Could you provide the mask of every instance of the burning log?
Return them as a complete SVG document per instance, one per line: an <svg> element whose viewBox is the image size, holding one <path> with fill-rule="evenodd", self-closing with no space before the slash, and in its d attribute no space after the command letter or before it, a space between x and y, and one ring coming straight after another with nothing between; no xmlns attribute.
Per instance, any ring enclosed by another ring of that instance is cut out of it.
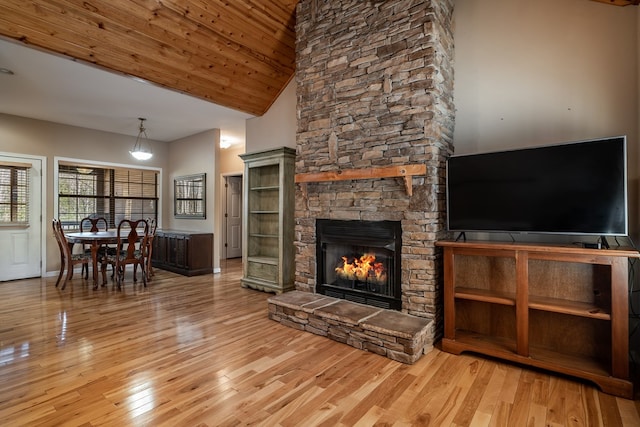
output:
<svg viewBox="0 0 640 427"><path fill-rule="evenodd" d="M335 268L337 275L340 279L351 280L355 280L363 282L374 282L380 284L386 283L387 279L387 275L383 263L375 262L376 258L374 254L365 254L357 258L353 258L353 261L349 261L349 257L345 256L341 257L343 262L342 265Z"/></svg>

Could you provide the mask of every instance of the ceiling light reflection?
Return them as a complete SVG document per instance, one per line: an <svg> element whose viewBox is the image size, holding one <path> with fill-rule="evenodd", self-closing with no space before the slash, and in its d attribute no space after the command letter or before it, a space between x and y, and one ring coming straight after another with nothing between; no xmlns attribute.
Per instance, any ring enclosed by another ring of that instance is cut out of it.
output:
<svg viewBox="0 0 640 427"><path fill-rule="evenodd" d="M131 394L125 400L129 411L128 413L132 420L136 417L149 411L155 407L155 399L153 382L148 380L141 382L138 380L130 385L130 390Z"/></svg>
<svg viewBox="0 0 640 427"><path fill-rule="evenodd" d="M58 319L60 323L60 332L58 335L58 343L63 343L66 341L67 327L67 315L66 311L61 311L63 312L58 313Z"/></svg>
<svg viewBox="0 0 640 427"><path fill-rule="evenodd" d="M27 357L30 355L30 345L27 341L18 346L12 346L0 349L0 365L13 362L19 359Z"/></svg>

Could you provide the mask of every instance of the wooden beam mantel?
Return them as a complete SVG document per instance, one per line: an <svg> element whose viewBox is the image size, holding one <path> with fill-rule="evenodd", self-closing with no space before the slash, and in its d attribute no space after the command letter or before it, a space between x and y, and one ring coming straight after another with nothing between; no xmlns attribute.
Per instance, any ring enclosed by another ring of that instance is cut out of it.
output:
<svg viewBox="0 0 640 427"><path fill-rule="evenodd" d="M426 175L426 164L412 164L414 165L395 166L371 168L342 170L322 172L317 172L296 174L295 179L295 183L305 184L311 182L319 182L366 179L404 177L405 187L408 195L412 196L412 180L413 176ZM304 190L306 196L306 191Z"/></svg>

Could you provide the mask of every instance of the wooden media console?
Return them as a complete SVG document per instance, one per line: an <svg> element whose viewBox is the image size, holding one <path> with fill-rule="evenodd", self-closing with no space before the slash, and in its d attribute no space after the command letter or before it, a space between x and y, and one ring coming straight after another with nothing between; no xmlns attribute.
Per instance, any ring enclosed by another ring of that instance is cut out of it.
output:
<svg viewBox="0 0 640 427"><path fill-rule="evenodd" d="M574 247L518 243L438 241L436 245L444 248L444 335L442 349L453 354L470 351L589 380L598 385L604 392L631 399L633 395L633 385L629 376L628 290L629 258L640 258L638 251L618 249L589 249Z"/></svg>

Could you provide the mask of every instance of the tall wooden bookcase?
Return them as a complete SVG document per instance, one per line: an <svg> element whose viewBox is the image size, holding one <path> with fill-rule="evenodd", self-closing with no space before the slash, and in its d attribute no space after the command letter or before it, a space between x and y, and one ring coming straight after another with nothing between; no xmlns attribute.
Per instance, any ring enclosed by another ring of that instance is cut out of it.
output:
<svg viewBox="0 0 640 427"><path fill-rule="evenodd" d="M245 163L243 198L243 275L241 282L242 286L269 292L281 293L294 288L294 200L295 150L287 147L282 147L277 149L240 155Z"/></svg>

